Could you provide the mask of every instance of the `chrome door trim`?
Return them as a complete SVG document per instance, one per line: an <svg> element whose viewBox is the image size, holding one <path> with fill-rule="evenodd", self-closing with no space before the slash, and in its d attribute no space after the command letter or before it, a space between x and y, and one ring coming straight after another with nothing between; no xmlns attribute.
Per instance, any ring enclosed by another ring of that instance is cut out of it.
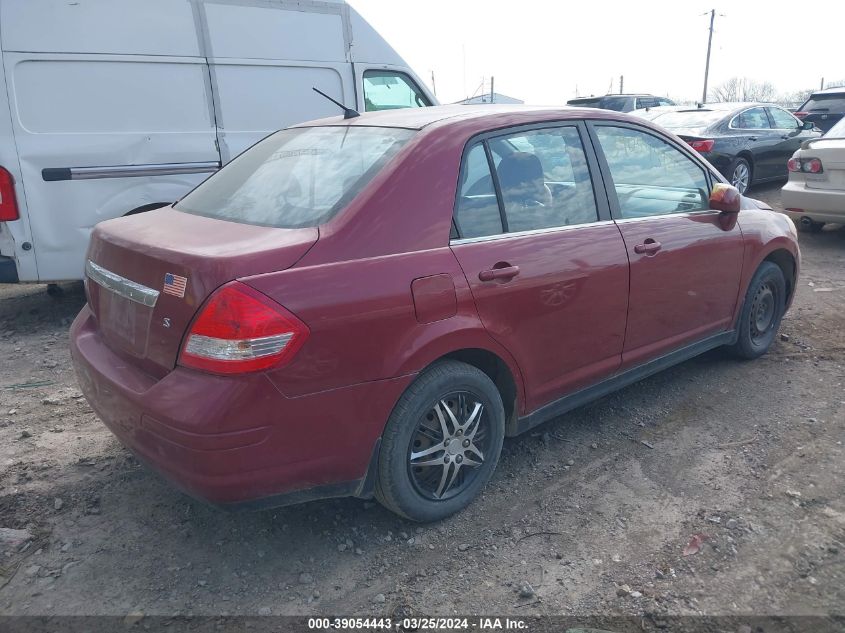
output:
<svg viewBox="0 0 845 633"><path fill-rule="evenodd" d="M145 286L109 271L88 259L86 263L86 276L92 281L104 288L120 296L150 308L155 306L160 292Z"/></svg>
<svg viewBox="0 0 845 633"><path fill-rule="evenodd" d="M177 163L84 167L50 168L42 170L42 178L46 181L85 180L95 179L118 178L143 177L205 173L212 173L218 171L221 166L219 162L211 161L207 162Z"/></svg>
<svg viewBox="0 0 845 633"><path fill-rule="evenodd" d="M521 231L517 232L501 233L494 235L454 239L450 240L450 246L483 242L522 237L575 230L600 226L613 225L614 220L605 220L586 223Z"/></svg>

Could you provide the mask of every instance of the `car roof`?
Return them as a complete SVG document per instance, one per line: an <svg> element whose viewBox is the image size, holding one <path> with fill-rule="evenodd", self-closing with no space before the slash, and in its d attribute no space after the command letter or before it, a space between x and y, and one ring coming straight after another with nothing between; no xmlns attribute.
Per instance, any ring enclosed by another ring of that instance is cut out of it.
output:
<svg viewBox="0 0 845 633"><path fill-rule="evenodd" d="M294 127L339 126L393 127L419 130L434 124L448 124L452 122L464 122L471 119L488 122L491 128L495 127L495 120L499 118L505 119L513 115L534 115L525 117L537 121L574 118L596 118L597 109L591 108L581 108L569 106L535 106L499 104L466 105L456 104L430 107L396 109L362 113L359 117L345 119L341 116L326 118L303 123ZM627 119L626 115L614 112L614 118Z"/></svg>
<svg viewBox="0 0 845 633"><path fill-rule="evenodd" d="M840 94L845 93L845 86L837 86L839 87L834 87L821 90L815 91L811 94L811 97L817 95Z"/></svg>

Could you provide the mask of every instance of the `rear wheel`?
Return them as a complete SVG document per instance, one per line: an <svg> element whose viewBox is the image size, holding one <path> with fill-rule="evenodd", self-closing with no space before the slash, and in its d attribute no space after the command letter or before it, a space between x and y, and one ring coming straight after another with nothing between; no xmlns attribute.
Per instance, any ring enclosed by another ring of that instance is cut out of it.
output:
<svg viewBox="0 0 845 633"><path fill-rule="evenodd" d="M796 223L799 230L803 232L817 233L821 231L824 225L824 222L806 221L800 221Z"/></svg>
<svg viewBox="0 0 845 633"><path fill-rule="evenodd" d="M754 275L747 291L738 323L738 340L732 349L738 357L748 359L754 359L766 353L774 339L785 310L786 300L786 285L783 273L777 265L771 262L763 262Z"/></svg>
<svg viewBox="0 0 845 633"><path fill-rule="evenodd" d="M729 171L731 184L743 195L750 186L752 181L752 168L749 162L744 158L736 158L731 164Z"/></svg>
<svg viewBox="0 0 845 633"><path fill-rule="evenodd" d="M425 522L442 519L466 507L479 493L491 476L499 457L504 436L504 411L500 394L488 376L473 366L455 361L444 361L434 365L421 374L400 399L389 419L382 437L375 496L387 508L411 520Z"/></svg>

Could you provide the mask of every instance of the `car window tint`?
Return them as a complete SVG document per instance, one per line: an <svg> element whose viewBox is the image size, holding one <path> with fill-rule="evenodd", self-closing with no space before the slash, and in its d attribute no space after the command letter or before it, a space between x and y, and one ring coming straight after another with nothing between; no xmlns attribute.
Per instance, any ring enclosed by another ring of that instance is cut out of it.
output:
<svg viewBox="0 0 845 633"><path fill-rule="evenodd" d="M597 210L588 166L578 130L573 125L519 133L490 141L493 152L502 156L496 167L509 232L515 232L589 223L597 220ZM504 152L504 147L511 147L511 152Z"/></svg>
<svg viewBox="0 0 845 633"><path fill-rule="evenodd" d="M625 97L606 97L601 99L601 108L610 110L619 111L624 111L629 99Z"/></svg>
<svg viewBox="0 0 845 633"><path fill-rule="evenodd" d="M367 70L363 76L365 111L374 111L407 108L412 107L423 107L431 105L429 101L411 78L405 74L400 72L381 70Z"/></svg>
<svg viewBox="0 0 845 633"><path fill-rule="evenodd" d="M771 127L767 116L763 107L757 107L745 111L736 116L732 121L731 126L737 129L768 129Z"/></svg>
<svg viewBox="0 0 845 633"><path fill-rule="evenodd" d="M479 143L471 148L465 156L461 174L459 195L457 200L455 218L460 238L481 237L500 234L503 230L498 202L485 150L483 144Z"/></svg>
<svg viewBox="0 0 845 633"><path fill-rule="evenodd" d="M769 111L776 129L789 130L794 130L800 125L797 119L787 112L779 108L771 107Z"/></svg>
<svg viewBox="0 0 845 633"><path fill-rule="evenodd" d="M655 136L635 129L602 125L596 127L596 133L609 167L618 200L621 218L633 218L709 209L709 184L703 169L677 148Z"/></svg>
<svg viewBox="0 0 845 633"><path fill-rule="evenodd" d="M845 93L839 94L834 93L830 94L822 94L812 95L808 101L798 110L810 112L829 112L840 113L845 112Z"/></svg>

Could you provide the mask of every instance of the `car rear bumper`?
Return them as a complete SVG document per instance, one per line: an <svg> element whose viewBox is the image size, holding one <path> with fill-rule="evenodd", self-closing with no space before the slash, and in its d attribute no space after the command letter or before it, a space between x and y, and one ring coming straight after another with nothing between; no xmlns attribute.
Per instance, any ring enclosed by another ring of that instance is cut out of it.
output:
<svg viewBox="0 0 845 633"><path fill-rule="evenodd" d="M787 215L795 221L800 221L804 217L816 222L845 223L845 191L813 189L807 188L804 182L790 181L783 187L781 203ZM796 211L790 209L801 209L804 211Z"/></svg>
<svg viewBox="0 0 845 633"><path fill-rule="evenodd" d="M278 505L322 497L361 494L374 449L393 406L413 376L370 382L295 398L284 397L263 373L232 377L215 376L178 367L161 379L150 377L114 353L104 342L97 329L94 316L86 305L71 326L71 352L80 387L96 413L119 440L142 460L191 495L218 505Z"/></svg>

